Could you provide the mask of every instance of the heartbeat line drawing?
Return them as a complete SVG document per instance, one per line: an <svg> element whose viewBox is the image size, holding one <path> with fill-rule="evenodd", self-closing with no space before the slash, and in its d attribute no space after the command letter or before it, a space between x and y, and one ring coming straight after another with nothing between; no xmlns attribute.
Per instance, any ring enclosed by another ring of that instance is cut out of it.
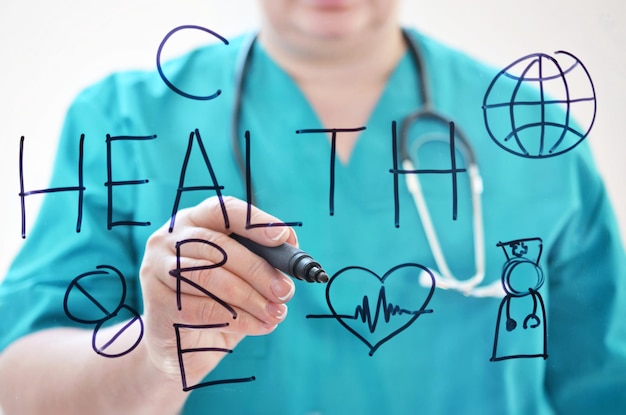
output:
<svg viewBox="0 0 626 415"><path fill-rule="evenodd" d="M433 309L426 309L435 289L435 279L430 270L420 264L406 263L392 268L381 277L372 271L363 267L353 266L344 268L331 277L326 288L326 298L331 314L309 314L306 318L317 319L335 318L340 324L369 348L369 355L372 356L379 347L409 327L422 314L432 313ZM431 277L432 285L425 290L419 283L419 275L423 270ZM355 293L362 298L359 304L353 301ZM376 297L376 304L372 309L370 299ZM337 310L350 310L354 312L338 312ZM377 290L372 290L372 285L378 285ZM395 300L393 302L388 298L391 294ZM414 307L406 307L409 303ZM391 275L395 278L388 279Z"/></svg>
<svg viewBox="0 0 626 415"><path fill-rule="evenodd" d="M363 323L367 323L370 333L374 333L382 310L384 321L388 324L392 316L406 314L413 315L417 315L425 313L431 313L432 309L424 310L420 309L414 311L405 309L387 302L384 285L380 289L376 305L375 312L373 319L370 310L371 310L368 296L364 294L362 304L357 306L353 315L346 315L348 314L333 316L338 318L355 320L360 319Z"/></svg>

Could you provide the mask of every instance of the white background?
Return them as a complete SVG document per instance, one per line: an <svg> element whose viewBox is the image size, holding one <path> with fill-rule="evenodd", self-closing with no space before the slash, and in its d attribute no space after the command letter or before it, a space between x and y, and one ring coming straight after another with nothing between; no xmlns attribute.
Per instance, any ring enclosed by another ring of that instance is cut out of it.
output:
<svg viewBox="0 0 626 415"><path fill-rule="evenodd" d="M130 68L154 68L157 46L168 31L181 24L195 24L210 28L227 37L256 26L258 18L255 1L182 0L176 1L150 0L112 0L96 2L84 0L47 1L19 0L3 0L0 4L0 186L0 195L3 223L0 233L0 280L11 258L22 244L21 236L18 163L19 137L26 136L26 188L47 188L52 159L61 123L70 100L83 88L114 70ZM595 84L598 100L598 111L595 125L589 138L601 172L605 179L621 224L622 234L626 238L626 139L621 124L626 118L624 99L626 88L626 45L625 3L621 0L527 0L523 1L481 0L404 0L402 15L404 22L502 68L514 60L530 53L565 50L579 57L590 72ZM172 56L211 39L200 33L176 37L177 41L168 43L168 54ZM40 196L27 197L28 218L31 223Z"/></svg>

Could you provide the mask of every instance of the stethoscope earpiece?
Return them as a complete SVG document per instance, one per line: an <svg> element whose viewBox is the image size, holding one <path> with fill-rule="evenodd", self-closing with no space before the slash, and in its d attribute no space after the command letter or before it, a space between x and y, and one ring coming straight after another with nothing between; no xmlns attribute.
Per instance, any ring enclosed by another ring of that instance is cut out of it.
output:
<svg viewBox="0 0 626 415"><path fill-rule="evenodd" d="M541 323L540 319L538 317L535 313L532 313L527 316L524 321L523 326L524 329L530 328L534 328L538 327ZM530 324L530 326L529 327L528 323L530 319L534 320L534 323Z"/></svg>
<svg viewBox="0 0 626 415"><path fill-rule="evenodd" d="M541 321L538 316L534 313L527 315L523 323L523 329L533 328L537 328L541 323ZM517 327L517 323L514 319L509 317L506 321L506 330L510 332L515 330ZM535 321L529 325L528 323L531 319Z"/></svg>
<svg viewBox="0 0 626 415"><path fill-rule="evenodd" d="M517 323L514 319L510 318L509 317L506 321L506 330L510 332L516 329L517 325ZM524 323L524 328L526 328L526 319Z"/></svg>

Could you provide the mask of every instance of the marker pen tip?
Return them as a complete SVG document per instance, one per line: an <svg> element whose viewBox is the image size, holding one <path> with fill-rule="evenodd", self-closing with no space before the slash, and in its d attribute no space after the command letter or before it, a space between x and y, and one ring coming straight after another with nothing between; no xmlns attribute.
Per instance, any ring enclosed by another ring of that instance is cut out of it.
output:
<svg viewBox="0 0 626 415"><path fill-rule="evenodd" d="M312 282L325 283L329 281L329 277L327 273L321 268L317 267L312 267L309 271L309 275L311 283Z"/></svg>

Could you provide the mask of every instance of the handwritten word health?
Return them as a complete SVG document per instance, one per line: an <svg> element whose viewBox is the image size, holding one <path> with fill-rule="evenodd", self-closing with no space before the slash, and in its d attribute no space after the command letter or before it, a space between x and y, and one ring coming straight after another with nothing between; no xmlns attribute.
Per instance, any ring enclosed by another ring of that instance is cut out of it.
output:
<svg viewBox="0 0 626 415"><path fill-rule="evenodd" d="M169 231L173 231L175 220L182 194L186 192L200 190L213 191L220 201L226 228L229 228L229 221L222 197L223 186L219 184L219 179L214 170L199 130L197 129L190 133L185 158L181 162L180 185L175 194ZM391 137L392 167L388 170L394 177L392 192L394 196L394 227L399 227L400 210L399 203L399 189L398 176L406 174L450 174L452 183L453 218L456 219L457 193L456 181L458 173L466 173L466 168L457 168L454 147L454 124L450 122L450 166L444 166L440 169L423 169L408 170L398 168L396 121L391 122ZM21 208L22 238L26 238L26 198L34 195L61 192L77 192L77 209L76 232L80 232L82 224L82 212L84 193L89 190L84 186L83 151L85 137L83 133L79 139L79 147L77 165L77 180L75 185L29 190L25 190L24 160L24 144L25 138L21 136L19 155L19 172ZM112 147L115 142L130 140L150 140L157 139L157 135L141 136L113 136L106 134L107 180L104 184L107 188L107 230L119 226L150 226L150 221L120 221L113 217L113 188L123 186L149 185L149 178L140 178L132 180L115 181L112 165ZM195 148L194 141L201 152L208 172L209 185L189 187L184 186L188 162ZM334 156L338 134L363 130L365 127L351 129L305 129L296 131L296 133L331 133L331 141L329 200L329 214L334 216L335 166ZM251 157L250 146L250 132L246 131L245 135L246 167L246 181L248 209L250 209L250 192L251 182L250 161ZM268 224L252 224L247 220L246 227L270 226ZM301 226L302 222L291 222L282 224L289 226Z"/></svg>

